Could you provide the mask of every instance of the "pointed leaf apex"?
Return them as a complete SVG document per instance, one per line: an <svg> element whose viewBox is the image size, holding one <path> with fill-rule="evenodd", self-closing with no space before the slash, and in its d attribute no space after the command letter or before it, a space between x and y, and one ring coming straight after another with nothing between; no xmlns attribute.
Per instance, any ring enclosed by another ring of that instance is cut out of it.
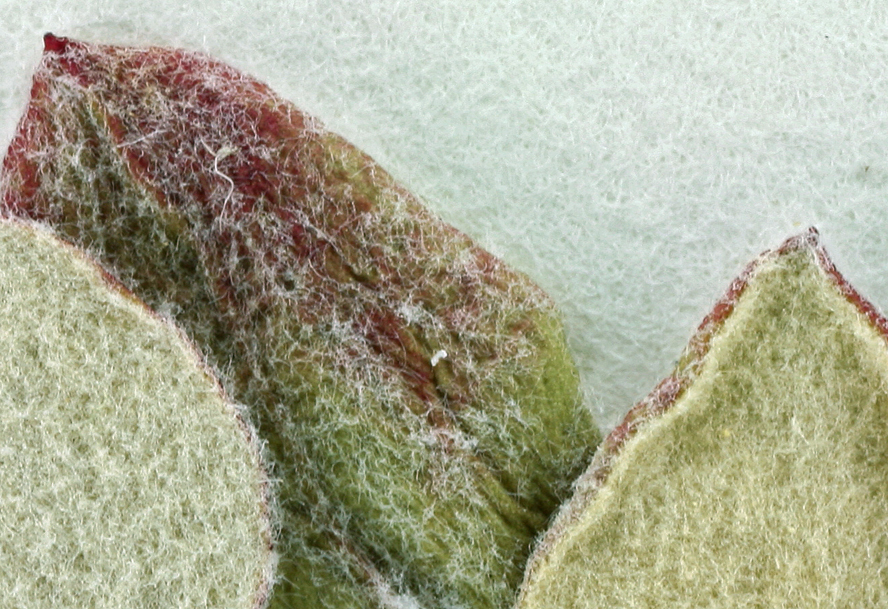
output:
<svg viewBox="0 0 888 609"><path fill-rule="evenodd" d="M44 36L44 51L47 53L61 54L65 53L68 47L72 43L69 39L62 37L58 37L48 31Z"/></svg>
<svg viewBox="0 0 888 609"><path fill-rule="evenodd" d="M813 227L760 256L739 276L698 329L676 368L608 437L529 562L517 607L521 609L550 609L599 607L806 606L883 606L888 598L888 583L883 576L888 559L888 321L842 277L828 257Z"/></svg>

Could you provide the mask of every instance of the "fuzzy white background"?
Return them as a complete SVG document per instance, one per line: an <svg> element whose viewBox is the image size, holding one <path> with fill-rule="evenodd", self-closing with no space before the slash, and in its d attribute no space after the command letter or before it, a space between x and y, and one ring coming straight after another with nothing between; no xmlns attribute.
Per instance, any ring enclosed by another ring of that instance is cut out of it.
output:
<svg viewBox="0 0 888 609"><path fill-rule="evenodd" d="M751 257L814 224L841 271L882 310L888 309L888 3L876 1L684 0L393 0L224 0L209 2L106 0L0 2L0 145L5 150L26 103L31 71L40 58L43 32L101 42L172 45L208 52L254 75L369 153L441 216L532 277L560 303L590 402L606 431L668 372L697 324Z"/></svg>

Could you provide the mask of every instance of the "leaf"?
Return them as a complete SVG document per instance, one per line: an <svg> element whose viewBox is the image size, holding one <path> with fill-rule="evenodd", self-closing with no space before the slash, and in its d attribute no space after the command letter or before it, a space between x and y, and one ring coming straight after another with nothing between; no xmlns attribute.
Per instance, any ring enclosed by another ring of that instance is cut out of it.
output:
<svg viewBox="0 0 888 609"><path fill-rule="evenodd" d="M597 433L581 397L557 310L539 288L434 216L367 156L252 78L201 54L158 48L139 49L82 43L47 35L45 56L35 75L30 103L3 164L2 205L9 213L43 221L94 253L151 305L175 316L218 368L229 392L249 407L274 460L282 511L281 577L271 604L277 607L457 606L504 607L512 602L530 546L596 445Z"/></svg>
<svg viewBox="0 0 888 609"><path fill-rule="evenodd" d="M520 609L599 607L874 607L888 602L888 322L840 276L820 244L817 232L813 228L751 263L701 325L674 372L611 433L529 562L518 605Z"/></svg>
<svg viewBox="0 0 888 609"><path fill-rule="evenodd" d="M0 219L0 437L0 597L3 605L21 608L216 607L260 609L266 605L275 567L268 474L255 430L244 419L244 412L229 400L199 354L178 329L144 305L83 252L55 238L48 230Z"/></svg>

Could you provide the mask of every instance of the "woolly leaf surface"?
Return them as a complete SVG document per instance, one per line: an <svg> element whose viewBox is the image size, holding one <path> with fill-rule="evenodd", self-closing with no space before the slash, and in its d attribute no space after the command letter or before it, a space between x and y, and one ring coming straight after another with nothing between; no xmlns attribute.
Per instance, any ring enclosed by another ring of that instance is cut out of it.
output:
<svg viewBox="0 0 888 609"><path fill-rule="evenodd" d="M201 54L160 48L139 49L86 44L48 36L46 54L35 75L30 104L3 165L3 205L8 213L45 220L109 264L147 303L173 314L220 369L229 392L251 407L281 480L282 534L281 577L272 602L281 607L368 607L373 605L447 607L504 607L510 604L531 544L597 442L597 431L580 399L576 372L567 351L557 310L536 285L433 216L368 157L253 79Z"/></svg>

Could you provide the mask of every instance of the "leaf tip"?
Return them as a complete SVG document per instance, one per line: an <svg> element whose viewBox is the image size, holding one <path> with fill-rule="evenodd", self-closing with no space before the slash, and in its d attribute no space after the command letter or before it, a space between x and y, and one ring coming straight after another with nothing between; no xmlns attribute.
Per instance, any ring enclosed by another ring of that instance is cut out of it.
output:
<svg viewBox="0 0 888 609"><path fill-rule="evenodd" d="M56 36L50 32L47 32L44 36L44 49L45 53L63 54L67 49L71 41L66 38Z"/></svg>

